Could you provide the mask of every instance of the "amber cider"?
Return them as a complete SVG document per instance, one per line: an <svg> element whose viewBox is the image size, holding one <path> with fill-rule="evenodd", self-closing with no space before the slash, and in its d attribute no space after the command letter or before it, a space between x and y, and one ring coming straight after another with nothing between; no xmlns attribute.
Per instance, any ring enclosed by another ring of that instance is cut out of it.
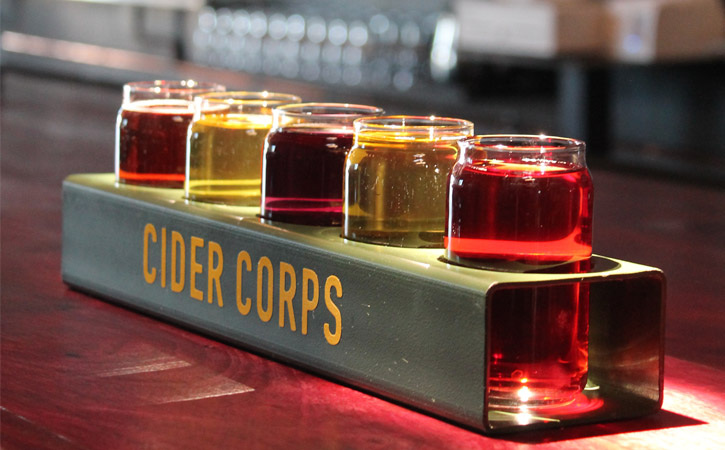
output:
<svg viewBox="0 0 725 450"><path fill-rule="evenodd" d="M459 119L411 116L385 116L355 120L355 141L346 161L344 185L345 193L343 208L343 236L348 239L382 245L419 248L442 248L445 227L446 179L456 160L458 152L457 141L470 135L473 130L473 123Z"/></svg>

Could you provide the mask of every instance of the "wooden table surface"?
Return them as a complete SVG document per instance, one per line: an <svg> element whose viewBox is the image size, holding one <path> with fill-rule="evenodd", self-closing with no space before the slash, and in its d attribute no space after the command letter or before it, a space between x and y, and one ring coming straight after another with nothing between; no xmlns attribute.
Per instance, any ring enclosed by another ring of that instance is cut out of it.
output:
<svg viewBox="0 0 725 450"><path fill-rule="evenodd" d="M112 171L115 116L120 102L120 88L96 86L6 71L2 80L1 218L0 401L1 448L5 449L128 448L416 448L504 448L532 444L562 448L725 448L725 324L725 193L721 189L604 170L590 164L595 182L595 252L662 268L668 278L665 397L663 411L641 419L492 438L427 415L69 289L60 278L61 232L61 180L70 173Z"/></svg>

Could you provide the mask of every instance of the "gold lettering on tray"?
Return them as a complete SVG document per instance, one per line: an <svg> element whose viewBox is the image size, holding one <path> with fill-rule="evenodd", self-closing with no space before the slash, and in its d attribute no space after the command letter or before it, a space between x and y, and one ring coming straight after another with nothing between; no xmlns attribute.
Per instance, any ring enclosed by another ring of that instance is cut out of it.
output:
<svg viewBox="0 0 725 450"><path fill-rule="evenodd" d="M267 254L254 258L247 250L235 251L234 270L225 271L224 258L225 249L217 242L198 236L185 236L180 232L146 223L143 230L143 247L141 273L146 284L161 288L219 308L224 308L224 297L233 293L223 292L223 286L234 288L234 305L240 317L257 319L264 324L304 335L321 336L330 345L338 345L342 337L342 315L338 304L343 298L343 287L340 278L335 275L328 275L321 287L319 273L308 267L297 267L285 261L273 261ZM318 330L310 329L309 324L314 322L315 314L323 306L323 318ZM224 285L221 278L227 273L235 277L235 283ZM170 233L170 241L167 249L167 232ZM251 314L254 305L256 314Z"/></svg>

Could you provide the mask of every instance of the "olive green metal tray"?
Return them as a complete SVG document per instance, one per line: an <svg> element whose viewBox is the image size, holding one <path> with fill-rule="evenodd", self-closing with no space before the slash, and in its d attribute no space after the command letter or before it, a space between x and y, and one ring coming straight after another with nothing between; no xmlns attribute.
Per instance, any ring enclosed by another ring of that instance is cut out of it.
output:
<svg viewBox="0 0 725 450"><path fill-rule="evenodd" d="M442 260L443 249L410 249L386 247L342 240L339 229L265 222L257 216L257 208L199 204L183 200L181 190L116 185L113 174L84 174L69 176L63 184L63 280L71 286L223 340L488 433L517 431L637 417L655 412L661 407L663 387L663 341L665 282L662 272L655 268L599 256L592 258L592 270L586 273L525 272L516 267L489 270L451 265ZM589 383L580 400L565 407L522 413L492 408L487 399L487 306L501 290L570 283L587 283L590 289Z"/></svg>

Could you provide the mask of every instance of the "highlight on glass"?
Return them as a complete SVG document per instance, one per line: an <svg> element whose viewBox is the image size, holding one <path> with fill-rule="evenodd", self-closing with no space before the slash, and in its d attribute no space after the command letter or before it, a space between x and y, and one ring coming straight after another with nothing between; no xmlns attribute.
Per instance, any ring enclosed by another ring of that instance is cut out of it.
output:
<svg viewBox="0 0 725 450"><path fill-rule="evenodd" d="M429 116L386 116L374 118L362 118L355 121L355 143L348 155L345 168L345 191L343 215L343 237L352 240L391 246L440 248L444 244L446 178L456 160L458 150L457 142L473 134L473 124L467 120Z"/></svg>
<svg viewBox="0 0 725 450"><path fill-rule="evenodd" d="M484 259L518 261L531 264L554 263L587 258L592 255L592 223L593 189L592 180L585 161L585 143L577 140L557 137L518 135L509 136L494 135L473 137L461 142L459 158L453 168L448 181L446 235L446 258L454 262L469 259Z"/></svg>
<svg viewBox="0 0 725 450"><path fill-rule="evenodd" d="M193 98L199 94L224 91L225 87L219 84L189 80L172 81L166 80L129 82L123 86L123 102L117 116L115 158L115 167L116 181L122 183L159 187L181 188L184 186L187 131L193 115Z"/></svg>
<svg viewBox="0 0 725 450"><path fill-rule="evenodd" d="M239 206L258 206L261 198L261 162L265 139L272 125L272 110L278 106L302 101L298 96L283 93L235 91L200 95L195 98L194 117L189 129L186 156L185 197L191 200Z"/></svg>
<svg viewBox="0 0 725 450"><path fill-rule="evenodd" d="M353 120L367 116L377 116L383 113L382 109L373 106L335 103L304 103L281 106L274 109L272 129L267 137L263 157L261 215L265 219L301 224L325 226L340 225L342 218L343 186L343 173L346 156L353 143Z"/></svg>

